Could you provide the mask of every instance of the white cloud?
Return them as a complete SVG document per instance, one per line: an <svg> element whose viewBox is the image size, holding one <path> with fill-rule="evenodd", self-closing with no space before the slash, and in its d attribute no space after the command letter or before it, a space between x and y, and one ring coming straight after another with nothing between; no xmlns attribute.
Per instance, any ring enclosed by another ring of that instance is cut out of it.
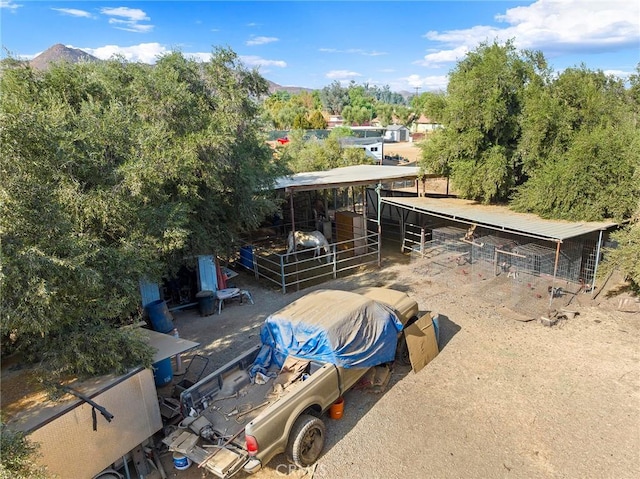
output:
<svg viewBox="0 0 640 479"><path fill-rule="evenodd" d="M106 45L95 49L89 48L80 48L84 51L100 59L105 60L111 58L115 55L122 55L127 61L154 64L158 57L169 52L167 48L158 43L144 43L127 47L115 45Z"/></svg>
<svg viewBox="0 0 640 479"><path fill-rule="evenodd" d="M13 14L19 8L23 6L22 4L16 4L11 0L0 0L0 9L7 9L11 11Z"/></svg>
<svg viewBox="0 0 640 479"><path fill-rule="evenodd" d="M107 45L96 48L72 47L73 48L78 48L100 59L106 60L111 58L116 55L124 57L127 61L134 62L140 62L150 64L155 64L158 58L163 55L170 53L172 50L159 43L143 43L126 47L117 45ZM239 56L240 60L249 67L274 67L285 68L287 65L285 61L279 60L270 60L255 56ZM207 62L211 60L211 52L180 52L187 58L200 62Z"/></svg>
<svg viewBox="0 0 640 479"><path fill-rule="evenodd" d="M150 24L142 24L138 22L149 21L150 19L144 11L139 9L132 9L127 7L105 8L100 9L101 13L109 17L109 24L115 25L115 28L126 31L141 33L146 33L153 30L154 26Z"/></svg>
<svg viewBox="0 0 640 479"><path fill-rule="evenodd" d="M567 51L581 51L587 48L592 51L599 48L606 49L612 46L634 46L640 39L640 29L638 23L640 16L640 3L636 1L622 0L595 1L587 2L583 0L540 0L529 6L508 9L504 15L498 15L495 19L511 25L504 30L509 33L509 37L515 37L519 47L538 49L543 47Z"/></svg>
<svg viewBox="0 0 640 479"><path fill-rule="evenodd" d="M146 21L151 20L144 11L139 9L132 9L127 7L105 8L107 7L101 9L101 13L108 16L122 17L129 21L133 22Z"/></svg>
<svg viewBox="0 0 640 479"><path fill-rule="evenodd" d="M454 49L448 50L442 50L427 54L422 60L414 62L416 64L427 67L436 67L448 63L453 63L461 59L467 54L469 50L467 46L461 46Z"/></svg>
<svg viewBox="0 0 640 479"><path fill-rule="evenodd" d="M414 89L417 88L427 91L447 90L446 89L448 82L448 75L438 75L421 77L421 76L413 74L401 79L405 85L409 85L409 87Z"/></svg>
<svg viewBox="0 0 640 479"><path fill-rule="evenodd" d="M50 8L53 10L63 14L64 15L83 18L94 18L92 14L91 13L84 10L64 8Z"/></svg>
<svg viewBox="0 0 640 479"><path fill-rule="evenodd" d="M116 29L133 32L140 33L145 33L149 32L153 29L154 25L144 24L137 24L137 23L111 18L108 23L114 25Z"/></svg>
<svg viewBox="0 0 640 479"><path fill-rule="evenodd" d="M439 51L433 50L425 55L423 59L414 63L424 66L439 66L445 63L453 63L462 58L469 51L474 49L482 42L504 42L512 38L516 47L520 49L543 50L546 57L588 51L592 53L614 51L623 48L632 48L640 42L640 29L638 23L640 16L640 2L625 0L591 1L576 0L539 0L529 5L507 9L504 14L497 14L495 19L506 26L502 27L485 26L481 25L466 29L442 31L430 31L423 36L433 42L440 43L443 48Z"/></svg>
<svg viewBox="0 0 640 479"><path fill-rule="evenodd" d="M380 56L387 55L387 52L371 51L365 51L367 50L353 48L344 50L332 48L319 48L318 51L326 53L338 53L357 54L367 56Z"/></svg>
<svg viewBox="0 0 640 479"><path fill-rule="evenodd" d="M250 67L268 67L273 66L283 68L287 66L287 62L280 60L270 60L264 59L258 56L246 56L240 55L239 57L242 62L246 65Z"/></svg>
<svg viewBox="0 0 640 479"><path fill-rule="evenodd" d="M275 37L257 36L252 38L246 42L246 45L250 46L261 45L279 41L279 39Z"/></svg>
<svg viewBox="0 0 640 479"><path fill-rule="evenodd" d="M333 70L326 73L325 76L330 79L339 80L343 80L362 76L361 74L356 72L345 70Z"/></svg>

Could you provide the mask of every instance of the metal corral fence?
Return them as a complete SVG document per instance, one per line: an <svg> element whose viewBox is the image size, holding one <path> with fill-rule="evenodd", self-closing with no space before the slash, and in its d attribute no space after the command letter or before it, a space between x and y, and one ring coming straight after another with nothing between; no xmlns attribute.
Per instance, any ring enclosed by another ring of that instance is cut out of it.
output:
<svg viewBox="0 0 640 479"><path fill-rule="evenodd" d="M330 243L330 250L328 254L321 250L321 255L315 256L315 248L299 249L287 256L284 238L279 238L279 242L269 241L263 241L255 244L243 246L240 251L240 264L248 270L252 271L256 278L271 282L279 286L284 294L292 288L301 289L333 279L346 276L367 265L379 264L380 255L380 239L377 231L367 230L365 236L360 236L344 241Z"/></svg>
<svg viewBox="0 0 640 479"><path fill-rule="evenodd" d="M564 241L559 245L553 241L545 241L515 234L504 233L482 228L475 229L460 227L466 225L435 224L424 226L406 223L403 234L402 250L425 257L432 256L436 253L444 251L455 257L460 264L480 264L496 272L510 272L514 275L522 274L555 277L563 280L580 284L592 282L595 271L596 241L586 238Z"/></svg>
<svg viewBox="0 0 640 479"><path fill-rule="evenodd" d="M509 234L487 229L469 229L467 225L444 222L432 225L405 224L402 251L410 253L415 272L433 280L443 275L447 288L471 287L479 296L523 314L553 306L558 309L569 307L575 295L592 292L596 268L597 242L594 238L585 237L560 243L531 238L523 235Z"/></svg>

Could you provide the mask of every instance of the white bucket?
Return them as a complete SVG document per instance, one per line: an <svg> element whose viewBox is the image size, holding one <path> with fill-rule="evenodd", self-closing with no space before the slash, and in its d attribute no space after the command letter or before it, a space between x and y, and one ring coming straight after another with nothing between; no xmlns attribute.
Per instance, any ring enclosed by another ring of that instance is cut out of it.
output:
<svg viewBox="0 0 640 479"><path fill-rule="evenodd" d="M191 462L189 458L180 453L174 451L173 456L173 461L175 469L180 470L185 470L189 468L191 464Z"/></svg>

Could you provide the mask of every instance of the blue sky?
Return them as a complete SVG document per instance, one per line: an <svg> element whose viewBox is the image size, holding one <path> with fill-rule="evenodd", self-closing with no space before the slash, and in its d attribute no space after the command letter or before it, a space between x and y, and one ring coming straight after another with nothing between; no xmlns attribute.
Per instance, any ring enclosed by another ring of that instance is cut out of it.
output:
<svg viewBox="0 0 640 479"><path fill-rule="evenodd" d="M282 85L322 88L335 80L345 84L352 80L359 84L388 85L395 91L434 91L446 88L448 73L463 56L483 41L514 39L517 48L541 50L555 71L582 64L593 70L599 69L623 78L634 72L640 60L640 2L632 0L443 1L285 1L281 2L261 1L68 1L0 0L1 43L4 49L16 57L31 58L57 43L84 50L104 60L117 53L132 61L153 63L159 55L175 49L205 61L215 46L231 47L248 67L258 67L263 77Z"/></svg>

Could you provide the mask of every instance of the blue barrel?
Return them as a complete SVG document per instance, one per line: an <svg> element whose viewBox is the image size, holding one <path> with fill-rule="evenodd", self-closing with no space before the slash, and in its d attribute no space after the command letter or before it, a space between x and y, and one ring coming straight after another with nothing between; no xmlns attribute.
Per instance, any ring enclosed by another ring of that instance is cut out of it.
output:
<svg viewBox="0 0 640 479"><path fill-rule="evenodd" d="M155 363L152 365L155 385L159 387L165 386L171 382L173 378L173 372L171 359L170 357Z"/></svg>
<svg viewBox="0 0 640 479"><path fill-rule="evenodd" d="M174 328L172 315L168 309L166 301L162 300L156 300L145 306L145 307L151 323L152 329L158 332L165 333L170 333Z"/></svg>
<svg viewBox="0 0 640 479"><path fill-rule="evenodd" d="M240 247L240 264L246 268L252 270L254 269L254 263L253 247L254 246L250 245Z"/></svg>

